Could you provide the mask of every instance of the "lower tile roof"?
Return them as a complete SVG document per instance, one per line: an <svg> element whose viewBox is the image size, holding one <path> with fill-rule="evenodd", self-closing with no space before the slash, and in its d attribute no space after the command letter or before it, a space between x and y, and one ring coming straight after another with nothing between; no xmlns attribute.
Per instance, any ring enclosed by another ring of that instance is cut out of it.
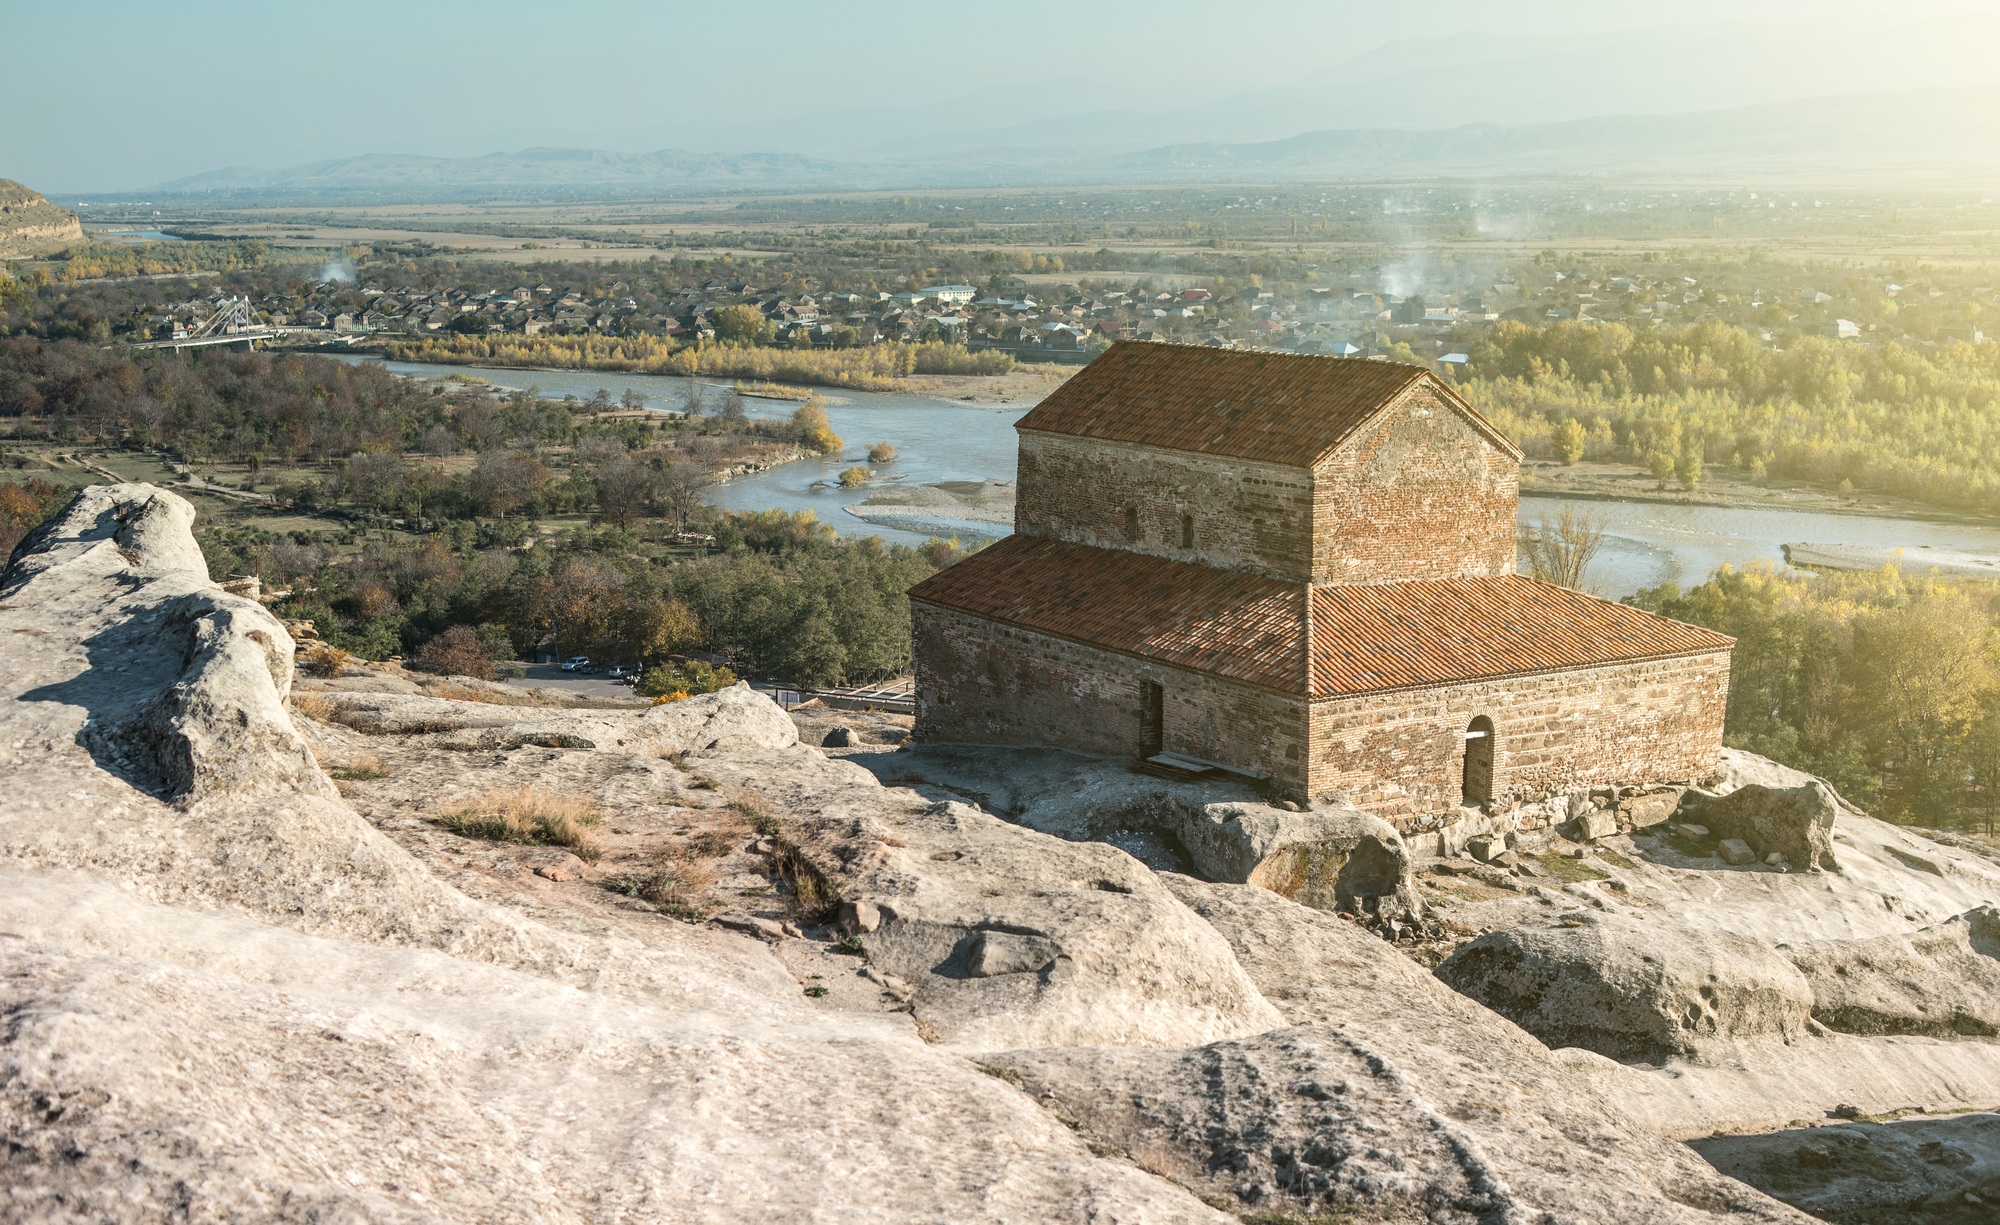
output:
<svg viewBox="0 0 2000 1225"><path fill-rule="evenodd" d="M1729 650L1734 638L1523 576L1418 581L1388 585L1304 587L1260 575L1016 534L912 587L910 598L1112 650L1311 698L1336 697Z"/></svg>

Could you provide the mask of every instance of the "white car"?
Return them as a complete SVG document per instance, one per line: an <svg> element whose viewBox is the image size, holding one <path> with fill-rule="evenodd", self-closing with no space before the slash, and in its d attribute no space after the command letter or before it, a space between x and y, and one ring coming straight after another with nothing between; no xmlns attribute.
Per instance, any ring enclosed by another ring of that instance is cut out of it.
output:
<svg viewBox="0 0 2000 1225"><path fill-rule="evenodd" d="M561 670L567 672L572 672L588 670L590 663L590 658L586 655L578 655L563 661L560 666Z"/></svg>

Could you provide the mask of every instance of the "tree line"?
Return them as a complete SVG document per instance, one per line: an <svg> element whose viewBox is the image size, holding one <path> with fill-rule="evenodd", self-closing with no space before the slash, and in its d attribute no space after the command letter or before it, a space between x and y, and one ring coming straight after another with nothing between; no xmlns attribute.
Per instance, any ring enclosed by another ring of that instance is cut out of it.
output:
<svg viewBox="0 0 2000 1225"><path fill-rule="evenodd" d="M1781 478L1882 493L1955 509L2000 514L2000 345L1947 344L1929 350L1892 343L1873 347L1806 336L1779 352L1732 324L1710 322L1638 332L1619 324L1567 321L1539 328L1504 320L1471 349L1463 393L1529 453L1570 463L1586 459L1636 463L1691 487L1701 481L1703 464L1733 464L1754 480Z"/></svg>
<svg viewBox="0 0 2000 1225"><path fill-rule="evenodd" d="M1741 571L1724 567L1705 583L1684 592L1670 585L1640 593L1632 602L1659 613L1736 636L1727 717L1726 742L1825 777L1856 804L1890 820L1936 827L1979 828L1991 835L2000 816L2000 590L1987 583L1947 581L1893 567L1866 573L1787 574L1762 564Z"/></svg>
<svg viewBox="0 0 2000 1225"><path fill-rule="evenodd" d="M473 670L480 660L531 659L539 652L659 664L694 651L720 655L736 672L774 676L808 687L882 680L908 670L911 651L906 589L962 556L955 542L935 541L920 548L884 545L878 538L841 539L810 513L773 511L723 515L714 522L716 548L696 557L648 556L631 532L615 527L581 530L554 541L526 541L512 548L472 523L457 523L423 540L384 536L344 555L315 542L245 530L206 533L201 542L213 573L260 573L270 585L290 592L273 607L281 616L311 620L323 641L368 659L448 657L457 670Z"/></svg>

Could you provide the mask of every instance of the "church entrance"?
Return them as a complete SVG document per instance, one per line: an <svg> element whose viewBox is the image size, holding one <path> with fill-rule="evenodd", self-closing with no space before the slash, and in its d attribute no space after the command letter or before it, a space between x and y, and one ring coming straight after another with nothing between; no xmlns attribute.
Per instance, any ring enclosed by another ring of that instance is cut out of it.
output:
<svg viewBox="0 0 2000 1225"><path fill-rule="evenodd" d="M1164 745L1164 696L1162 684L1144 680L1141 684L1141 759L1148 759L1162 753Z"/></svg>
<svg viewBox="0 0 2000 1225"><path fill-rule="evenodd" d="M1492 721L1486 715L1474 717L1464 733L1464 755L1462 793L1464 804L1475 805L1491 801L1493 797L1493 778L1495 755L1495 737Z"/></svg>

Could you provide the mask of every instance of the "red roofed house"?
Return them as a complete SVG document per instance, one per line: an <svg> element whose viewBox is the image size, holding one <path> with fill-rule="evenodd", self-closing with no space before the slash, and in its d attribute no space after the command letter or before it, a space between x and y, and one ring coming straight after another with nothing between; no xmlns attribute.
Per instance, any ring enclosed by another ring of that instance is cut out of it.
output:
<svg viewBox="0 0 2000 1225"><path fill-rule="evenodd" d="M1718 768L1732 638L1515 574L1519 450L1445 384L1421 368L1377 361L1129 342L1115 345L1020 420L1016 533L911 589L916 657L916 736L920 741L1043 745L1245 773L1298 796L1338 795L1387 817L1421 817L1471 802L1509 807L1582 787L1701 779Z"/></svg>

